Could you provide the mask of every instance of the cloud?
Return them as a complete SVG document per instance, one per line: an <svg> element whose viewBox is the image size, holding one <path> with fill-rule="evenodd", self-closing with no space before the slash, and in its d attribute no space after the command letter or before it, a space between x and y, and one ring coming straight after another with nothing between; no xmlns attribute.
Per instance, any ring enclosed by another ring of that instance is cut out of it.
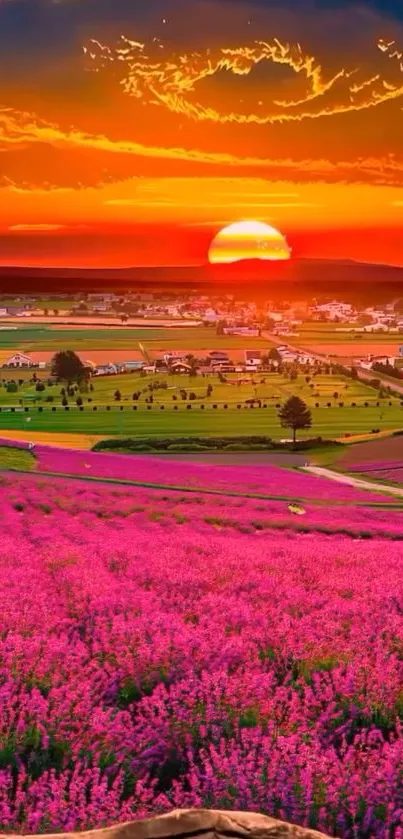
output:
<svg viewBox="0 0 403 839"><path fill-rule="evenodd" d="M371 57L371 72L366 65L362 69L354 63L349 66L341 66L335 71L325 71L318 59L303 50L300 43L281 42L276 36L270 41L255 40L233 47L223 47L179 53L165 48L158 37L147 43L122 36L119 44L113 47L94 39L83 49L90 66L98 72L115 64L120 83L125 93L149 106L162 107L172 113L193 120L223 124L258 125L262 126L318 119L371 109L403 97L403 54L396 45L395 41L379 40ZM305 80L304 91L282 99L274 90L259 101L257 110L250 97L246 97L243 110L218 109L211 100L204 103L197 96L204 83L225 72L235 77L250 77L255 69L266 64L280 65Z"/></svg>
<svg viewBox="0 0 403 839"><path fill-rule="evenodd" d="M11 232L36 232L40 233L59 232L63 230L72 229L67 225L60 224L34 223L28 223L26 224L22 223L10 226L8 229Z"/></svg>
<svg viewBox="0 0 403 839"><path fill-rule="evenodd" d="M91 134L75 129L66 131L57 125L40 119L37 115L4 108L0 113L0 153L10 152L10 160L14 162L16 152L26 153L34 147L51 149L66 153L74 151L100 153L111 159L115 157L126 161L133 158L165 161L199 167L204 166L213 171L242 173L256 171L272 180L286 180L291 177L295 182L318 180L333 182L347 181L383 184L403 184L403 161L390 154L382 158L370 157L344 161L332 161L325 158L314 159L272 158L248 155L242 156L227 152L218 152L180 147L168 147L144 144L129 140L115 140L99 134ZM18 180L3 174L3 186L9 186L11 181L18 185ZM46 154L41 163L43 181L46 181ZM34 187L38 182L25 183L26 188ZM3 154L3 172L8 162ZM133 176L132 165L126 176ZM99 180L102 186L108 178Z"/></svg>

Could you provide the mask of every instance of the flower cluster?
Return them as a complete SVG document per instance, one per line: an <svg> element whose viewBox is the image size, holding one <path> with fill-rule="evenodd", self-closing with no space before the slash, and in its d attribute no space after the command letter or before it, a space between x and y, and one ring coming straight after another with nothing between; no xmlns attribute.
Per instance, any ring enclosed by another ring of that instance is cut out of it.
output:
<svg viewBox="0 0 403 839"><path fill-rule="evenodd" d="M0 638L0 831L33 833L85 829L163 812L176 807L203 807L257 810L349 839L403 837L403 604L402 545L378 534L398 532L402 512L349 506L330 509L306 502L304 520L315 532L296 533L287 503L109 485L31 475L1 478L0 588L2 603ZM316 532L320 522L342 522L352 532L364 526L373 538ZM186 465L190 482L195 467ZM283 531L269 526L281 522Z"/></svg>

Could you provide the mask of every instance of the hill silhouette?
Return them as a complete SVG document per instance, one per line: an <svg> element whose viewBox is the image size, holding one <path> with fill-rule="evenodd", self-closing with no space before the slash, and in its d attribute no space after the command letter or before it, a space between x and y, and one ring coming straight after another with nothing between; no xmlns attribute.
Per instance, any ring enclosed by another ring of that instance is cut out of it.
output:
<svg viewBox="0 0 403 839"><path fill-rule="evenodd" d="M108 268L60 268L0 267L0 294L18 294L40 292L66 293L113 290L122 291L129 289L168 290L229 289L250 290L259 293L284 293L286 287L308 293L331 293L357 290L361 293L401 296L403 289L403 268L399 267L355 262L350 260L302 259L292 259L288 261L243 260L229 265L217 265Z"/></svg>

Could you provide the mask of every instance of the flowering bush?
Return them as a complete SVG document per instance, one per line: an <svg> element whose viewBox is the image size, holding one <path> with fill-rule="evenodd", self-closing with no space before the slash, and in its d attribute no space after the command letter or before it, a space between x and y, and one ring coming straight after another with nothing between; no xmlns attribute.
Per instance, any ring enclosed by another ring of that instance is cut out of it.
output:
<svg viewBox="0 0 403 839"><path fill-rule="evenodd" d="M341 522L357 536L297 534L290 527L296 522L286 503L110 486L30 475L1 478L0 590L3 596L0 641L0 830L38 832L84 829L188 806L257 810L343 837L402 837L403 693L403 604L402 546L377 535L380 529L392 534L401 530L399 510L381 511L345 506L336 511L305 503L304 525ZM358 539L358 530L364 525L372 540ZM286 528L280 532L268 526L277 521Z"/></svg>

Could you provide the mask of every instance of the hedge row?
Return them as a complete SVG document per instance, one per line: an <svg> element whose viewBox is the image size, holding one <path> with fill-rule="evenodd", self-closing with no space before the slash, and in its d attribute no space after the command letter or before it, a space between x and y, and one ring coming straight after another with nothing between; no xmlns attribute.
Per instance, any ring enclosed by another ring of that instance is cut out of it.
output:
<svg viewBox="0 0 403 839"><path fill-rule="evenodd" d="M139 409L137 405L130 406L99 406L95 405L87 408L80 406L70 405L72 406L51 406L47 410L51 412L77 410L81 412L85 410L96 411L101 410L111 411L113 407L120 411L124 411L125 407L129 410L137 411ZM232 407L236 407L237 410L246 409L267 409L269 407L265 402L260 406L249 404L239 404L233 405L219 403L211 405L214 410L222 409L227 410ZM362 408L379 407L381 403L359 403L353 402L347 405L343 402L338 403L339 408L350 407L357 407ZM21 409L0 406L0 414L3 411L13 413L20 412L31 413L36 409L28 407ZM154 409L164 411L169 408L165 405L149 405L144 406L144 409L150 411ZM314 408L326 407L331 408L336 406L332 403L321 404L316 402ZM186 403L185 410L192 410L198 406ZM37 406L36 411L40 413L47 409L42 406ZM178 405L168 406L175 411L180 410ZM202 403L199 410L205 410L206 406ZM387 406L392 407L393 402L389 401ZM277 410L281 407L280 403L275 405ZM403 408L403 400L399 405Z"/></svg>
<svg viewBox="0 0 403 839"><path fill-rule="evenodd" d="M168 451L194 451L198 450L211 451L227 450L232 451L265 450L280 450L289 449L301 451L315 447L325 447L329 445L344 445L330 440L325 440L320 437L298 441L295 446L291 443L282 444L267 436L246 435L244 436L200 437L166 437L156 438L152 437L108 439L96 443L93 448L94 451L115 451L134 452L155 451L159 452Z"/></svg>

